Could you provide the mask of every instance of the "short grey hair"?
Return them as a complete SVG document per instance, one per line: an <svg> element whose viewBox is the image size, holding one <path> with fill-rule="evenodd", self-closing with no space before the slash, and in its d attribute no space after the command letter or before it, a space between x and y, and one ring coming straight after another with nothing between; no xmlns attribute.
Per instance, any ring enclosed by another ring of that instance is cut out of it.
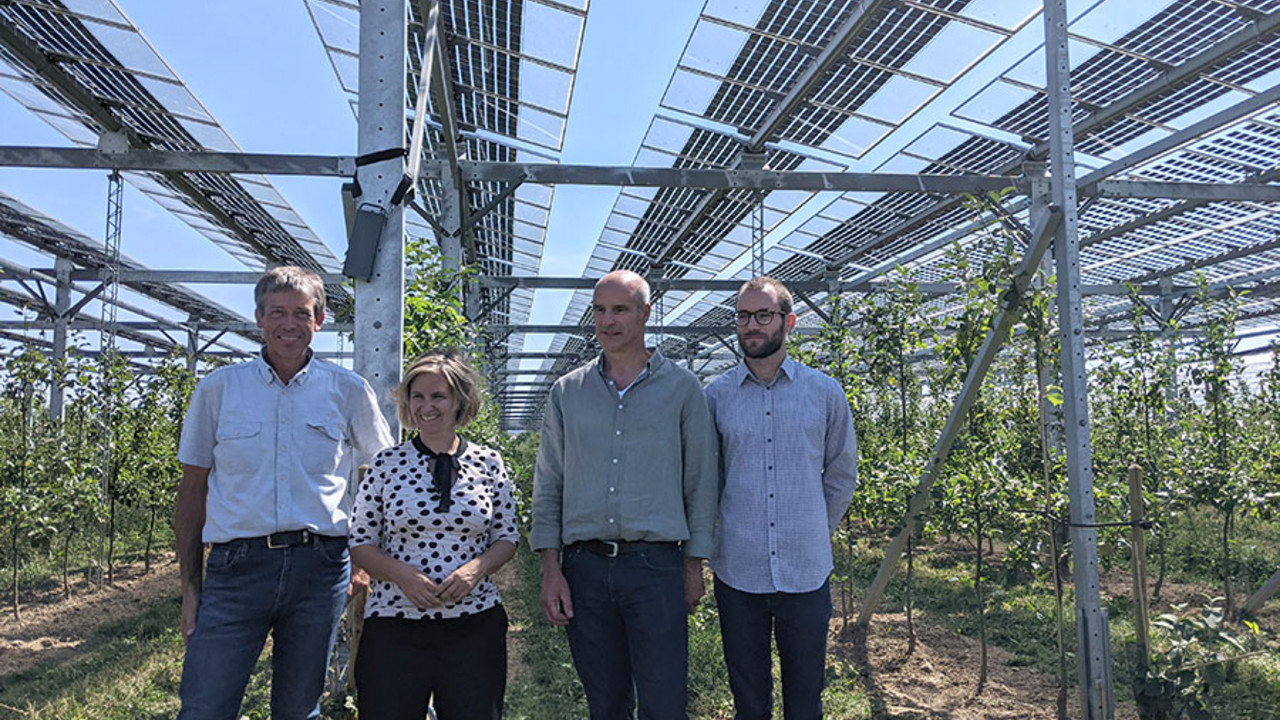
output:
<svg viewBox="0 0 1280 720"><path fill-rule="evenodd" d="M326 302L326 294L323 281L315 272L296 266L283 265L268 269L256 283L254 293L256 311L262 314L267 294L280 291L296 291L312 297L314 301L314 311L317 318L322 316Z"/></svg>

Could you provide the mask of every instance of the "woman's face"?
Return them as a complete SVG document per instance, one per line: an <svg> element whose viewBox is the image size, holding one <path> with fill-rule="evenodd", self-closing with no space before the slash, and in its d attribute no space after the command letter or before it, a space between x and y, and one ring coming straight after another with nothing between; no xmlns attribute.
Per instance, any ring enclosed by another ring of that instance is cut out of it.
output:
<svg viewBox="0 0 1280 720"><path fill-rule="evenodd" d="M456 429L459 405L456 398L443 376L436 373L423 373L414 378L409 387L409 407L419 432L424 435L438 435L448 433L453 433Z"/></svg>

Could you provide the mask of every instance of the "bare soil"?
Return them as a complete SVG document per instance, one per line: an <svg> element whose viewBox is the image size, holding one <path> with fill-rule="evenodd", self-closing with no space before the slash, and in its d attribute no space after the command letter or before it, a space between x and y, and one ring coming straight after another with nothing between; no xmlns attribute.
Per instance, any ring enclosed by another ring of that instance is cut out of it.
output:
<svg viewBox="0 0 1280 720"><path fill-rule="evenodd" d="M917 622L917 644L914 652L907 656L908 640L904 613L880 613L873 618L869 633L864 633L852 625L841 631L834 622L830 639L830 654L856 667L871 700L873 718L901 720L983 720L988 719L1057 720L1057 679L1033 669L1010 664L1011 654L995 646L988 649L988 678L980 694L978 690L980 647L978 641L939 626ZM1068 717L1079 716L1078 698L1073 689L1067 696ZM1121 720L1137 719L1132 707L1118 707L1116 716Z"/></svg>
<svg viewBox="0 0 1280 720"><path fill-rule="evenodd" d="M70 598L65 598L60 584L25 593L20 606L20 619L15 619L11 602L7 603L0 614L0 679L42 664L64 662L77 656L98 628L137 615L150 604L164 598L179 598L178 564L172 555L152 561L151 573L143 574L143 564L117 566L113 583L100 587L82 582L72 585Z"/></svg>

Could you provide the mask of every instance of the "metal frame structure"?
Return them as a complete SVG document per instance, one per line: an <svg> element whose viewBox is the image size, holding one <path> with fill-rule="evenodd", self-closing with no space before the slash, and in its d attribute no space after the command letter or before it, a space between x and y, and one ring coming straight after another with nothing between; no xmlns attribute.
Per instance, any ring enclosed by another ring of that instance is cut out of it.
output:
<svg viewBox="0 0 1280 720"><path fill-rule="evenodd" d="M735 361L729 318L732 291L754 263L793 286L804 301L800 332L813 332L832 294L871 291L894 268L905 267L927 288L931 313L950 307L942 255L956 243L981 258L975 239L994 221L1025 237L1035 250L1054 224L1067 412L1066 436L1077 574L1083 716L1098 719L1111 714L1105 623L1097 598L1083 340L1129 316L1126 283L1137 283L1165 317L1184 311L1184 327L1196 327L1195 311L1175 306L1201 273L1216 293L1252 287L1241 313L1242 332L1265 332L1280 314L1280 0L1160 0L1135 10L1119 0L1026 0L759 0L737 3L707 2L631 167L572 166L558 163L588 7L586 0L503 0L480 7L465 0L304 0L340 84L349 92L360 130L355 157L243 154L143 39L149 63L127 62L105 37L140 34L109 2L96 11L70 10L52 0L13 0L0 6L0 87L67 134L76 148L0 148L0 165L116 169L256 272L268 262L295 261L324 273L338 314L348 311L351 296L337 281L338 263L260 175L297 174L355 177L355 211L373 220L374 264L368 278L354 281L357 368L385 382L399 371L404 236L434 236L448 262L480 269L463 300L486 334L491 386L511 430L537 427L548 383L593 353L588 303L591 280L612 269L632 269L652 277L660 310L654 326L665 351L710 374ZM538 277L555 184L608 184L623 188L581 278ZM75 283L102 278L103 267L60 249L52 270L5 265L0 281L54 284L56 297L26 329L48 325L56 340L83 323L71 293ZM172 283L200 281L199 272L153 273L121 260L120 283L187 304L199 299ZM533 292L551 287L575 290L561 323L530 323ZM164 336L147 335L166 323L121 320L120 336L163 347ZM216 316L205 307L185 326L251 332L242 319ZM1003 206L966 206L959 195L999 192L1013 190ZM47 301L42 291L0 289L0 302ZM1027 162L1049 164L1050 201L1041 178L1022 172ZM527 351L526 335L552 333L546 352ZM1118 8L1130 10L1123 22L1098 21Z"/></svg>

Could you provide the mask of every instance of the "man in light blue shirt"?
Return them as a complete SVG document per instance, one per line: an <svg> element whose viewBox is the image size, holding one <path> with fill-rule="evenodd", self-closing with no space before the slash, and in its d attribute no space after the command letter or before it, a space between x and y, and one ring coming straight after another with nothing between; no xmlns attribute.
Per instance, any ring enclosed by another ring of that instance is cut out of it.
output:
<svg viewBox="0 0 1280 720"><path fill-rule="evenodd" d="M184 424L178 454L184 468L176 506L175 529L182 585L182 632L187 645L182 678L180 720L225 720L237 716L248 679L269 632L273 638L271 716L276 720L318 718L318 703L350 576L346 539L353 499L347 489L357 450L370 457L393 442L370 385L356 373L314 358L309 344L324 319L325 292L320 276L298 267L277 267L264 274L255 288L256 317L266 345L255 359L213 371L196 386Z"/></svg>
<svg viewBox="0 0 1280 720"><path fill-rule="evenodd" d="M850 406L838 381L787 358L786 340L795 323L790 292L781 282L767 276L745 282L737 295L735 321L744 361L709 384L705 392L719 437L722 464L721 491L715 546L711 559L726 662L738 720L763 720L772 716L771 635L776 635L781 664L783 707L786 720L820 720L827 633L832 610L829 581L833 563L830 539L849 504L857 484L857 451Z"/></svg>

